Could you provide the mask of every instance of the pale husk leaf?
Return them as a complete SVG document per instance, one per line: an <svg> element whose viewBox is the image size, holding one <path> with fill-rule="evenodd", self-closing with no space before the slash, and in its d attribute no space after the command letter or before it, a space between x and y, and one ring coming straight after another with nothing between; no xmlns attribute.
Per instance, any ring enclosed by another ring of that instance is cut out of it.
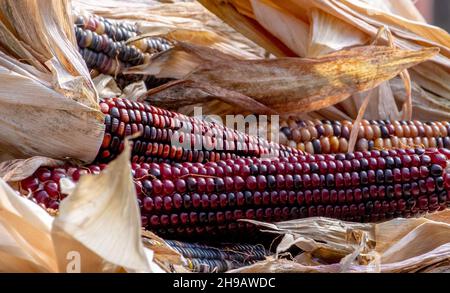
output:
<svg viewBox="0 0 450 293"><path fill-rule="evenodd" d="M41 83L38 79L15 73L9 68L2 67L2 60L0 60L0 77L3 81L0 87L0 126L2 130L0 134L0 148L14 154L17 158L36 155L58 158L72 157L85 161L93 161L101 143L101 135L105 129L101 121L101 112L84 104L77 102L54 90L51 85Z"/></svg>
<svg viewBox="0 0 450 293"><path fill-rule="evenodd" d="M17 193L0 178L0 256L0 272L53 272L57 271L57 266L51 234L51 229L52 219L42 208L29 200L19 196Z"/></svg>
<svg viewBox="0 0 450 293"><path fill-rule="evenodd" d="M101 143L101 135L104 130L103 115L99 110L97 102L97 94L83 59L77 51L72 22L70 2L64 0L52 1L4 1L0 3L2 11L0 18L0 44L4 52L0 52L0 77L2 81L0 88L0 126L2 130L0 134L0 152L6 152L18 159L33 156L42 156L60 159L69 157L88 162L94 159Z"/></svg>
<svg viewBox="0 0 450 293"><path fill-rule="evenodd" d="M283 235L286 240L281 242L278 252L282 253L294 245L299 247L305 252L291 260L279 258L269 259L244 268L238 269L231 272L415 272L448 267L448 258L450 254L450 212L447 210L440 213L422 218L400 219L394 219L380 224L358 224L323 218L310 218L272 224L261 223L256 221L251 222L261 226L261 230Z"/></svg>
<svg viewBox="0 0 450 293"><path fill-rule="evenodd" d="M384 117L389 120L401 120L401 114L397 106L396 100L389 82L384 82L378 87L372 90L373 91L372 96L369 101L369 104L365 112L364 119L378 119L379 116ZM362 94L355 94L353 96L357 108L360 108L362 104ZM397 94L400 95L405 96L404 84L400 82Z"/></svg>
<svg viewBox="0 0 450 293"><path fill-rule="evenodd" d="M276 56L295 56L295 53L291 51L288 47L262 27L259 23L255 21L254 16L249 17L249 15L242 14L226 1L216 0L199 0L200 3L234 29L268 51ZM237 1L238 4L246 3L248 7L252 7L249 1L245 0L246 1Z"/></svg>
<svg viewBox="0 0 450 293"><path fill-rule="evenodd" d="M117 96L120 96L122 92L118 86L117 85L113 77L108 75L101 74L92 79L94 80L93 81L99 96L99 98L109 98Z"/></svg>
<svg viewBox="0 0 450 293"><path fill-rule="evenodd" d="M250 2L256 19L262 27L263 27L278 39L282 41L285 45L299 56L306 56L309 31L309 26L304 22L296 18L288 12L270 1L261 1L251 0Z"/></svg>
<svg viewBox="0 0 450 293"><path fill-rule="evenodd" d="M435 46L440 43L443 48L443 54L450 48L450 41L448 33L444 30L438 27L430 25L425 23L407 19L392 13L392 12L381 9L376 5L370 5L359 0L345 0L343 1L333 1L336 6L343 7L348 7L347 11L352 11L353 14L365 20L367 23L372 24L381 23L389 27L391 31L395 34L409 35L413 41L424 40L422 41L434 42L429 45Z"/></svg>
<svg viewBox="0 0 450 293"><path fill-rule="evenodd" d="M349 47L368 43L369 37L365 34L359 31L356 31L352 26L333 16L318 9L312 9L310 14L311 20L310 32L308 48L306 56L309 57L316 57L324 55Z"/></svg>
<svg viewBox="0 0 450 293"><path fill-rule="evenodd" d="M52 167L64 164L64 162L59 160L52 159L47 157L36 156L26 159L20 159L10 160L4 161L0 163L0 178L6 181L19 181L24 179L32 175L39 167L43 166L47 166Z"/></svg>
<svg viewBox="0 0 450 293"><path fill-rule="evenodd" d="M425 18L421 14L413 2L409 0L360 0L381 10L392 13L392 14L401 16L407 19L419 22L426 23Z"/></svg>
<svg viewBox="0 0 450 293"><path fill-rule="evenodd" d="M146 259L142 243L140 239L140 215L136 200L136 196L134 184L131 174L131 166L129 161L130 147L126 141L124 151L117 159L110 163L99 176L83 176L75 187L72 194L62 201L59 209L60 214L55 220L54 226L62 230L87 247L109 261L122 267L139 270L149 270L149 265Z"/></svg>

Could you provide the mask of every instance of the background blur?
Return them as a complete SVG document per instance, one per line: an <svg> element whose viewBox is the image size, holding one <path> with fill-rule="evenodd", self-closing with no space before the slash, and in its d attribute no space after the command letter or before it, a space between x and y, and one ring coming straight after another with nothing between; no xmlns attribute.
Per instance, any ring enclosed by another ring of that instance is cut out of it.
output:
<svg viewBox="0 0 450 293"><path fill-rule="evenodd" d="M450 0L416 0L416 5L427 20L430 23L440 26L448 32L450 32Z"/></svg>

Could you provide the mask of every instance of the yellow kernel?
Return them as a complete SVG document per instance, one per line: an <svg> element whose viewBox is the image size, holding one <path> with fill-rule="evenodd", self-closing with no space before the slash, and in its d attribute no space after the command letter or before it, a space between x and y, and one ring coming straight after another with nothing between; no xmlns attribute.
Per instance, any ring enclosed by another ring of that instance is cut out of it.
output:
<svg viewBox="0 0 450 293"><path fill-rule="evenodd" d="M383 149L384 147L383 139L382 138L378 138L376 139L375 139L374 143L374 147L379 150Z"/></svg>
<svg viewBox="0 0 450 293"><path fill-rule="evenodd" d="M358 137L358 139L364 138L365 137L364 133L365 135L364 130L364 126L359 126Z"/></svg>
<svg viewBox="0 0 450 293"><path fill-rule="evenodd" d="M400 125L395 125L395 135L398 137L404 137L403 127Z"/></svg>
<svg viewBox="0 0 450 293"><path fill-rule="evenodd" d="M324 136L329 137L331 137L332 136L334 132L333 131L333 127L329 124L325 124L323 125L324 131Z"/></svg>
<svg viewBox="0 0 450 293"><path fill-rule="evenodd" d="M428 125L424 125L425 135L427 137L432 137L433 135L433 131L432 127Z"/></svg>
<svg viewBox="0 0 450 293"><path fill-rule="evenodd" d="M441 123L439 123L438 128L439 126L440 134L442 137L446 137L448 134L447 128Z"/></svg>
<svg viewBox="0 0 450 293"><path fill-rule="evenodd" d="M391 144L393 148L399 148L399 138L396 136L394 136L390 138L391 140Z"/></svg>
<svg viewBox="0 0 450 293"><path fill-rule="evenodd" d="M373 130L371 126L364 126L365 138L368 140L372 140L374 138L374 134Z"/></svg>
<svg viewBox="0 0 450 293"><path fill-rule="evenodd" d="M435 137L431 137L430 139L429 137L429 147L433 148L436 147L437 147L437 142Z"/></svg>
<svg viewBox="0 0 450 293"><path fill-rule="evenodd" d="M344 153L348 152L348 143L346 139L344 138L340 138L339 141L339 152Z"/></svg>
<svg viewBox="0 0 450 293"><path fill-rule="evenodd" d="M422 143L424 147L424 148L428 148L429 146L429 141L428 137L423 137L422 139Z"/></svg>
<svg viewBox="0 0 450 293"><path fill-rule="evenodd" d="M435 124L433 126L432 124L433 135L434 137L438 137L440 135L440 131L439 127Z"/></svg>
<svg viewBox="0 0 450 293"><path fill-rule="evenodd" d="M337 153L339 150L339 140L336 136L332 136L332 138L331 136L329 140L330 144L330 147L331 153Z"/></svg>
<svg viewBox="0 0 450 293"><path fill-rule="evenodd" d="M375 139L380 138L381 136L381 130L379 125L372 125L372 129L374 134L373 137Z"/></svg>
<svg viewBox="0 0 450 293"><path fill-rule="evenodd" d="M309 141L305 143L305 150L307 153L314 154L314 149L313 145L311 141Z"/></svg>
<svg viewBox="0 0 450 293"><path fill-rule="evenodd" d="M320 140L321 147L322 153L326 154L330 153L331 149L331 147L330 142L328 137L322 137Z"/></svg>

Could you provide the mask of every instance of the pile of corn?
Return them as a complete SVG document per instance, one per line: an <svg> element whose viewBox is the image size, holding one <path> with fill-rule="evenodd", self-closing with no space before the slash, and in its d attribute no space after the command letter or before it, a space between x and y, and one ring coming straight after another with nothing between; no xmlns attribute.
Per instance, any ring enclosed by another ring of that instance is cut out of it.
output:
<svg viewBox="0 0 450 293"><path fill-rule="evenodd" d="M57 210L61 201L68 195L61 191L60 182L63 177L77 182L83 174L98 174L124 150L125 137L133 135L131 157L133 178L143 227L167 239L196 241L203 240L237 240L254 241L258 230L255 225L242 220L247 219L268 222L276 222L309 217L320 216L359 222L376 222L399 217L410 217L445 209L450 205L450 174L446 170L450 154L450 122L390 121L372 121L362 120L354 153L348 153L350 136L353 126L352 121L308 121L289 119L281 123L279 144L241 133L235 130L146 104L118 98L100 99L99 106L105 118L105 130L102 143L95 161L86 167L70 164L53 168L41 167L34 174L20 182L20 192L46 209ZM152 54L169 49L170 44L162 38L146 38L130 43L126 41L140 34L134 25L112 22L100 17L79 15L74 24L79 50L92 74L102 73L115 76L121 89L135 80L144 79L148 88L167 82L150 77L128 76L119 73L125 68L149 62ZM226 271L264 259L268 252L259 246L238 244L216 248L208 246L168 240L168 244L184 256L190 270L198 272Z"/></svg>

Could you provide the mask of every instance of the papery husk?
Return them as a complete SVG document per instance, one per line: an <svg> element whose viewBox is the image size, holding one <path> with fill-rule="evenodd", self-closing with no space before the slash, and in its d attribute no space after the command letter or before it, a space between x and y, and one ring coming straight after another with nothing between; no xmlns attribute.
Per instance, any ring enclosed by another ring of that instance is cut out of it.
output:
<svg viewBox="0 0 450 293"><path fill-rule="evenodd" d="M0 116L0 152L5 152L16 158L24 158L32 156L43 156L58 159L69 157L87 162L94 160L102 141L102 134L104 130L103 115L99 110L97 94L85 64L77 50L72 21L70 14L71 9L70 2L65 0L49 1L15 1L5 0L0 2L0 45L2 52L0 52Z"/></svg>
<svg viewBox="0 0 450 293"><path fill-rule="evenodd" d="M167 244L164 240L155 234L147 230L143 230L142 234L144 246L154 251L154 262L156 263L167 272L190 272L185 269L186 262L182 255L174 249Z"/></svg>
<svg viewBox="0 0 450 293"><path fill-rule="evenodd" d="M122 90L118 86L113 76L101 74L92 79L95 85L100 98L107 98L116 97L137 101L138 97L144 95L147 91L144 81L140 81L134 82L128 85ZM0 166L0 173L1 171L1 164Z"/></svg>
<svg viewBox="0 0 450 293"><path fill-rule="evenodd" d="M131 84L127 86L123 89L122 94L118 97L128 99L132 101L137 101L139 97L143 95L147 92L147 88L144 82L143 81L139 81Z"/></svg>
<svg viewBox="0 0 450 293"><path fill-rule="evenodd" d="M174 48L153 57L151 64L133 67L125 71L126 74L149 74L164 78L169 77L181 80L150 90L146 99L154 104L172 107L174 103L179 106L203 102L214 98L243 109L250 109L255 113L297 113L314 111L339 103L354 93L371 89L394 77L402 71L434 56L438 50L431 48L418 51L406 51L380 46L367 46L344 50L316 59L284 58L260 60L241 60L212 49L179 42ZM192 94L193 90L198 92Z"/></svg>
<svg viewBox="0 0 450 293"><path fill-rule="evenodd" d="M311 30L307 50L304 55L298 55L301 56L316 57L346 48L354 46L368 43L369 39L370 39L368 35L355 30L352 26L341 20L334 17L334 16L317 9L312 9L310 13L311 21Z"/></svg>
<svg viewBox="0 0 450 293"><path fill-rule="evenodd" d="M19 181L24 179L32 175L39 167L44 166L53 167L65 164L63 161L40 156L36 156L26 159L19 159L7 160L0 163L0 178L7 182L10 181Z"/></svg>
<svg viewBox="0 0 450 293"><path fill-rule="evenodd" d="M412 103L414 118L418 120L428 120L441 121L450 120L450 101L437 96L432 93L424 91L417 83L412 83ZM402 104L405 102L404 85L401 79L396 78L390 81L390 86L393 94L397 103Z"/></svg>
<svg viewBox="0 0 450 293"><path fill-rule="evenodd" d="M363 0L361 1L372 5L383 11L391 13L395 15L401 16L407 19L419 22L426 23L425 18L421 14L413 2L409 0Z"/></svg>
<svg viewBox="0 0 450 293"><path fill-rule="evenodd" d="M62 180L62 187L69 196L62 200L58 215L54 218L39 206L30 200L17 194L4 180L0 178L0 256L0 271L7 272L141 272L163 271L153 261L153 251L143 247L141 239L140 215L136 200L135 190L131 175L131 168L129 160L130 148L127 143L124 152L98 175L83 175L77 185L67 179ZM78 255L80 262L78 267L72 261L73 255Z"/></svg>
<svg viewBox="0 0 450 293"><path fill-rule="evenodd" d="M109 258L111 262L126 268L141 270L149 270L140 236L141 222L139 208L136 201L135 187L131 173L131 165L129 159L131 151L128 142L125 142L125 150L117 159L108 164L107 168L98 176L82 176L72 193L60 203L59 214L53 225L66 232L105 259ZM132 268L128 264L133 264Z"/></svg>
<svg viewBox="0 0 450 293"><path fill-rule="evenodd" d="M299 56L306 56L307 44L304 40L307 39L309 32L309 28L308 24L296 18L288 12L270 1L262 0L260 1L250 0L255 17L263 27L278 39L282 41L287 47Z"/></svg>
<svg viewBox="0 0 450 293"><path fill-rule="evenodd" d="M93 78L94 83L99 96L99 98L109 98L119 96L123 93L122 92L115 81L113 76L102 74L99 75Z"/></svg>
<svg viewBox="0 0 450 293"><path fill-rule="evenodd" d="M262 1L250 0L198 0L207 8L234 28L276 56L292 56L293 51L298 56L303 57L322 56L331 52L350 46L365 45L376 36L380 27L386 27L392 32L395 46L402 49L415 50L430 47L438 47L441 51L429 61L416 65L410 70L412 81L418 84L429 98L431 92L442 98L449 99L450 55L450 37L448 33L437 27L427 24L411 0L375 0L347 0L343 1L327 0L290 0L282 1L266 0ZM335 113L340 113L342 118L346 114L355 120L357 113L358 96L337 105ZM440 100L434 105L428 108L422 107L413 112L413 118L424 117L428 120L433 120L436 112L439 108ZM377 114L370 106L365 118L387 119L396 113L381 111ZM392 98L389 93L386 97L379 95L379 100L388 100L382 104L392 104ZM389 44L388 38L384 36L380 39L383 44ZM402 112L402 118L410 116L406 107L407 112ZM327 113L318 113L326 118ZM303 44L308 44L306 50ZM292 49L286 51L286 46ZM301 44L296 47L292 44Z"/></svg>
<svg viewBox="0 0 450 293"><path fill-rule="evenodd" d="M421 218L404 219L400 218L377 224L372 223L364 224L354 223L325 218L310 218L270 224L253 221L248 221L260 226L261 230L283 235L283 239L277 247L278 257L257 263L253 265L235 270L229 272L377 272L391 273L396 272L424 272L432 270L447 269L450 255L450 209L442 212ZM300 248L302 252L290 260L281 258L282 254L294 246Z"/></svg>
<svg viewBox="0 0 450 293"><path fill-rule="evenodd" d="M391 84L388 82L384 82L379 86L371 91L372 97L370 98L368 106L364 116L365 119L378 119L379 116L384 117L389 120L401 120L401 114L398 108L394 94L392 91ZM364 93L360 93L353 95L353 98L357 109L361 108ZM405 96L405 92L403 83L399 84L397 95ZM356 117L358 115L352 115L352 117ZM405 101L404 97L402 101Z"/></svg>
<svg viewBox="0 0 450 293"><path fill-rule="evenodd" d="M244 14L240 14L233 5L229 5L226 1L206 1L199 0L200 3L234 29L271 53L278 57L283 56L293 56L297 55L278 39L267 31L265 28L260 25L253 19Z"/></svg>

